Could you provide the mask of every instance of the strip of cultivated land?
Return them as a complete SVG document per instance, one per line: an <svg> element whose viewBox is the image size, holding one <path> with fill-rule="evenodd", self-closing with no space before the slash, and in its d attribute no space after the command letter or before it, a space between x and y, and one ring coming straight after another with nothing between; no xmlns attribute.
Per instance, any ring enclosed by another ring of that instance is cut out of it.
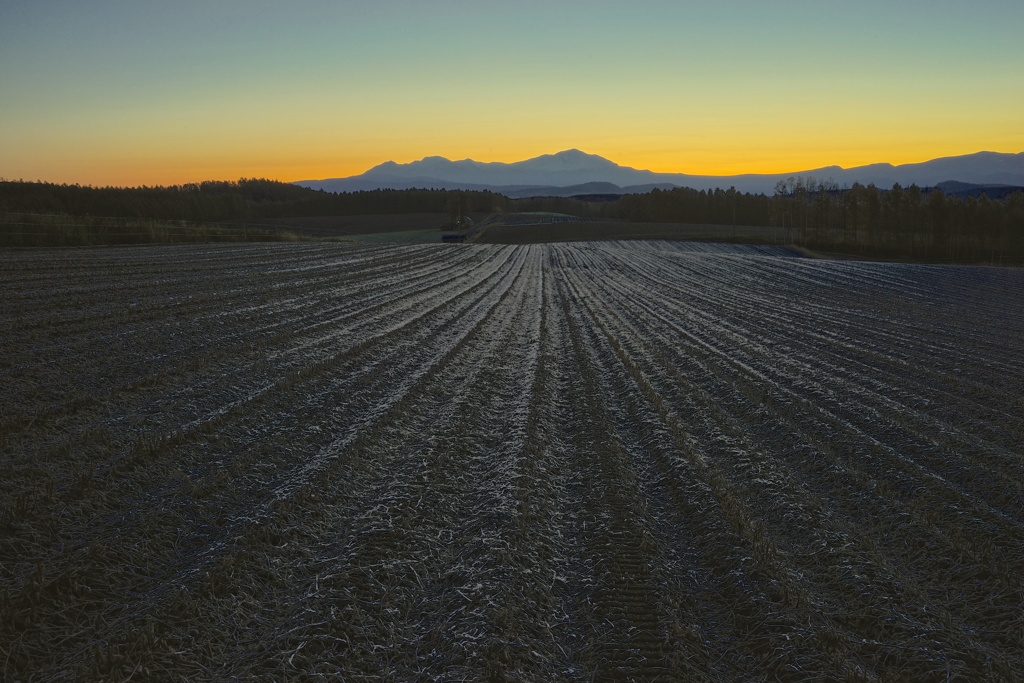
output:
<svg viewBox="0 0 1024 683"><path fill-rule="evenodd" d="M569 217L565 221L529 222L529 214L508 214L500 216L501 223L487 225L475 242L495 244L525 244L581 241L610 240L673 240L758 243L756 244L782 244L790 238L785 229L773 227L607 221Z"/></svg>
<svg viewBox="0 0 1024 683"><path fill-rule="evenodd" d="M664 242L610 242L519 246L365 245L310 243L18 251L0 254L0 678L6 680L327 678L341 680L1016 680L1024 669L1024 271L1004 269L820 261L775 248Z"/></svg>

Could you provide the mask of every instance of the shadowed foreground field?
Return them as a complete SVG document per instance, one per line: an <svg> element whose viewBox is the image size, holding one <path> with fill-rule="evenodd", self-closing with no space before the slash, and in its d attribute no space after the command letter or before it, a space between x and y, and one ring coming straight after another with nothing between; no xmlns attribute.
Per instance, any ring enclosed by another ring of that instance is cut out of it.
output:
<svg viewBox="0 0 1024 683"><path fill-rule="evenodd" d="M0 382L0 679L9 680L113 679L572 680L1015 680L1024 669L1024 394L1024 272L1004 269L817 261L776 248L653 242L513 246L363 245L307 243L0 252Z"/></svg>

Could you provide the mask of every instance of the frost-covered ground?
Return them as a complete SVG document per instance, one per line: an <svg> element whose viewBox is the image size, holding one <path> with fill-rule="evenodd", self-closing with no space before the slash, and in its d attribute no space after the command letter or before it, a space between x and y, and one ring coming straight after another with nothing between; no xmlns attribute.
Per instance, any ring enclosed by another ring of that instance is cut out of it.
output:
<svg viewBox="0 0 1024 683"><path fill-rule="evenodd" d="M302 244L19 251L0 256L0 680L136 679L551 680L1014 680L1024 666L1024 270L815 261L776 248L630 241L517 247Z"/></svg>

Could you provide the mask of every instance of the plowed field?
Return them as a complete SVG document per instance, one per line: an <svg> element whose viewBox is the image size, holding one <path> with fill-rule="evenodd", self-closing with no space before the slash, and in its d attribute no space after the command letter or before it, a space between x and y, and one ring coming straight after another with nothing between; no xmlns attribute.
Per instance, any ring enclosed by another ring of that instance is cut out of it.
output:
<svg viewBox="0 0 1024 683"><path fill-rule="evenodd" d="M555 680L1019 680L1024 664L1024 270L814 261L778 249L661 242L512 246L294 244L12 251L0 255L0 680L114 679Z"/></svg>

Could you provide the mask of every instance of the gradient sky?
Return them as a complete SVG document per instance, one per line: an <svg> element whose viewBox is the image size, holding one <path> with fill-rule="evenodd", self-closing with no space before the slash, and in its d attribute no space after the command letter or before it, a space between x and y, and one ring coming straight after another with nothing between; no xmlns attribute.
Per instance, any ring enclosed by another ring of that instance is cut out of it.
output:
<svg viewBox="0 0 1024 683"><path fill-rule="evenodd" d="M758 1L748 2L476 1L360 2L232 0L157 2L134 0L0 0L0 178L103 185L149 185L247 177L293 180L355 175L386 160L409 162L429 155L509 162L575 147L639 169L700 174L797 171L831 164L904 163L979 151L1024 152L1024 4L1020 0L899 2Z"/></svg>

